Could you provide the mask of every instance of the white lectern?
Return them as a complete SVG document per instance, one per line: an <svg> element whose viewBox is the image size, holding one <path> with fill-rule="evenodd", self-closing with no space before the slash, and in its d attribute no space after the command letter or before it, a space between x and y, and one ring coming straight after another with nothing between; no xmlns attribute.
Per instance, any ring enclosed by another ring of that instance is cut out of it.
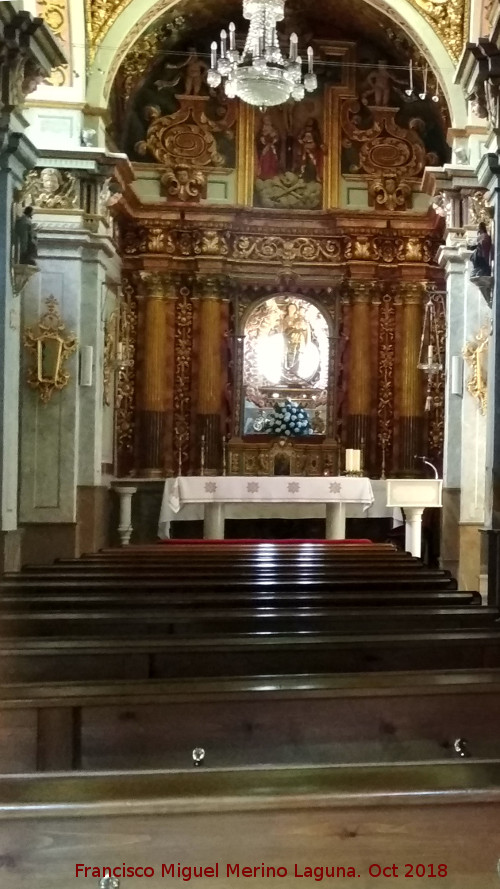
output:
<svg viewBox="0 0 500 889"><path fill-rule="evenodd" d="M398 507L404 509L406 519L405 534L405 547L413 556L421 557L421 539L423 510L427 507L442 507L442 479L388 479L387 484L387 507Z"/></svg>

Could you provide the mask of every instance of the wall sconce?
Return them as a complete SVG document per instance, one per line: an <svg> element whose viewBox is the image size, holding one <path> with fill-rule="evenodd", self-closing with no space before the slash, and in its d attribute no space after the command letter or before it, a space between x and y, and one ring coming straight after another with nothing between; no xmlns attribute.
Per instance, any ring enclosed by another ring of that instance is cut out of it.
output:
<svg viewBox="0 0 500 889"><path fill-rule="evenodd" d="M29 369L27 379L28 385L38 390L40 398L45 405L49 401L54 390L59 390L65 387L71 378L69 372L63 369L64 363L70 354L75 351L79 341L74 334L65 335L65 325L60 316L58 302L52 296L45 300L48 310L42 315L38 325L38 330L27 328L24 335L24 345L33 355L34 360L33 366Z"/></svg>

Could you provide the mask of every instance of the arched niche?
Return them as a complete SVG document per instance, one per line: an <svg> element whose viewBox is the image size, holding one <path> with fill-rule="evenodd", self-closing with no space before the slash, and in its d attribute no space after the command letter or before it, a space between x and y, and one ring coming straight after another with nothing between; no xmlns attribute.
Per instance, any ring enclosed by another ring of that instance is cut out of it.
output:
<svg viewBox="0 0 500 889"><path fill-rule="evenodd" d="M311 434L326 435L333 422L335 380L334 317L318 303L300 295L280 293L252 302L239 323L242 336L241 377L240 435L247 437L266 434L278 436L284 434L285 430L271 428L271 419L276 409L288 403L304 412L293 430L285 434L294 437L303 437Z"/></svg>

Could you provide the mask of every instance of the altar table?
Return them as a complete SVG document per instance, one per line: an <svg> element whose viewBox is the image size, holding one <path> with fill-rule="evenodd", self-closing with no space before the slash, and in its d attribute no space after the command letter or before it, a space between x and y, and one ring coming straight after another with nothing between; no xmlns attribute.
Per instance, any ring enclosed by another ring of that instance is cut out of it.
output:
<svg viewBox="0 0 500 889"><path fill-rule="evenodd" d="M373 504L374 497L370 479L362 477L321 477L267 476L247 477L230 476L212 477L188 477L166 479L159 520L159 537L168 537L170 524L186 504L202 505L204 513L204 539L223 539L226 508L233 504L255 508L255 504L310 505L323 505L325 509L326 525L326 539L345 539L346 503L362 504L365 510Z"/></svg>

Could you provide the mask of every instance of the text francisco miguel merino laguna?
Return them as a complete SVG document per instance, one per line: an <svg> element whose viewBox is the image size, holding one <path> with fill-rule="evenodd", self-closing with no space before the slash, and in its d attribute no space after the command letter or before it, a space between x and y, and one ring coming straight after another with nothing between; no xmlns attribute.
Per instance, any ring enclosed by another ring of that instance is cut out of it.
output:
<svg viewBox="0 0 500 889"><path fill-rule="evenodd" d="M75 877L83 877L102 878L107 876L118 878L127 877L150 878L156 875L165 878L177 879L185 882L198 878L217 878L222 876L237 878L281 878L289 876L296 878L308 878L317 881L321 881L326 878L345 877L354 877L359 876L353 866L303 866L295 863L292 867L280 866L269 866L264 863L252 866L247 866L235 863L214 864L210 866L186 865L179 863L162 864L156 868L149 866L129 866L125 863L116 867L79 864L75 865Z"/></svg>

